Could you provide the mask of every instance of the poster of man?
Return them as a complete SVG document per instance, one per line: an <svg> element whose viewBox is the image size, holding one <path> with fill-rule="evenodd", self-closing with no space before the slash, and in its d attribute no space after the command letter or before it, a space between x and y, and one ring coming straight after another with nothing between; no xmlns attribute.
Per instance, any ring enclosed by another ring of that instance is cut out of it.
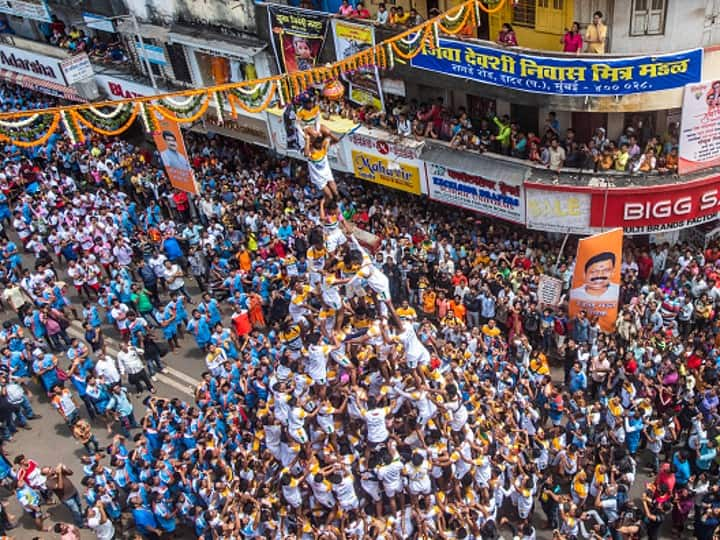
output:
<svg viewBox="0 0 720 540"><path fill-rule="evenodd" d="M156 118L158 129L153 132L153 139L156 145L166 172L172 186L185 192L197 194L198 190L193 171L189 162L182 134L178 124L157 113Z"/></svg>
<svg viewBox="0 0 720 540"><path fill-rule="evenodd" d="M160 155L163 164L167 167L186 170L191 168L186 156L179 152L177 140L175 134L168 130L164 130L161 135L167 147Z"/></svg>
<svg viewBox="0 0 720 540"><path fill-rule="evenodd" d="M579 241L577 256L570 295L570 314L572 318L584 310L589 318L598 317L601 328L606 331L613 330L617 316L620 287L623 230L619 228L605 233L598 234Z"/></svg>

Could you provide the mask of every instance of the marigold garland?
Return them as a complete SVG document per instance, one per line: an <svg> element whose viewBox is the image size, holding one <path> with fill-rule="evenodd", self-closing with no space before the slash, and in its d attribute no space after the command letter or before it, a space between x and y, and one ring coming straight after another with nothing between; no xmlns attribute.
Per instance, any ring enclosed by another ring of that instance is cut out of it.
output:
<svg viewBox="0 0 720 540"><path fill-rule="evenodd" d="M127 121L115 130L107 130L99 127L76 112L75 119L92 130L102 135L110 137L118 135L128 129L132 123L136 120L138 113L138 107L133 107L127 120Z"/></svg>
<svg viewBox="0 0 720 540"><path fill-rule="evenodd" d="M196 121L205 113L209 106L210 102L209 96L207 94L204 100L200 106L199 110L191 116L187 117L180 117L176 116L170 111L166 109L163 105L155 104L154 107L161 115L167 119L177 123L192 123Z"/></svg>
<svg viewBox="0 0 720 540"><path fill-rule="evenodd" d="M459 33L471 21L479 21L481 11L490 14L499 13L509 0L501 0L491 9L480 0L468 0L442 14L379 43L375 47L362 51L343 60L298 73L280 75L254 80L170 93L157 96L139 97L10 113L0 113L0 127L26 129L34 123L37 114L52 116L52 125L41 138L30 141L19 140L0 130L0 140L11 141L18 146L29 147L44 144L61 123L73 142L85 139L78 122L96 132L118 134L126 130L139 115L147 131L157 129L152 111L157 110L163 117L178 123L193 123L206 113L211 101L222 104L224 92L234 114L234 101L246 112L260 112L274 104L286 105L300 96L308 87L336 79L345 72L371 66L392 70L396 61L405 63L426 49L438 47L440 32L452 35ZM117 129L105 129L105 125L118 116L124 117L127 104L133 105L130 115ZM261 94L265 97L257 107L246 102L246 96L253 96L264 84L267 89ZM88 113L97 117L96 121L87 117ZM111 112L102 111L103 106L109 108ZM34 133L31 128L24 133Z"/></svg>

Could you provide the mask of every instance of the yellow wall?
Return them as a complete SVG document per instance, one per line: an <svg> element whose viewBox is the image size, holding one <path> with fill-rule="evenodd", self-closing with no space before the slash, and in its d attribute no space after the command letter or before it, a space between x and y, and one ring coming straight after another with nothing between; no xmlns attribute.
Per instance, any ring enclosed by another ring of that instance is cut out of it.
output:
<svg viewBox="0 0 720 540"><path fill-rule="evenodd" d="M560 39L564 34L565 28L569 28L573 22L574 4L574 0L564 0L563 5L563 20L562 24L553 26L552 31L541 31L531 28L517 25L513 25L517 38L519 46L528 48L544 50L553 50L557 51L562 50L560 43ZM508 22L512 23L512 1L508 0L503 9L496 15L490 16L490 37L492 41L496 40L503 23ZM536 7L536 26L542 25L541 16L541 10Z"/></svg>

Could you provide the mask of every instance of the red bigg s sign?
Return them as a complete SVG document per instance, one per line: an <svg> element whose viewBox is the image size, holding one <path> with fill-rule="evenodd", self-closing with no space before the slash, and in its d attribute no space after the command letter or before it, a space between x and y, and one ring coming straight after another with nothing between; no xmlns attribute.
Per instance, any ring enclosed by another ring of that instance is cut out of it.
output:
<svg viewBox="0 0 720 540"><path fill-rule="evenodd" d="M686 228L695 225L717 219L720 206L720 177L716 176L686 183L679 183L660 186L610 189L607 194L603 191L594 192L592 196L590 225L594 227L622 227L627 234L641 234Z"/></svg>

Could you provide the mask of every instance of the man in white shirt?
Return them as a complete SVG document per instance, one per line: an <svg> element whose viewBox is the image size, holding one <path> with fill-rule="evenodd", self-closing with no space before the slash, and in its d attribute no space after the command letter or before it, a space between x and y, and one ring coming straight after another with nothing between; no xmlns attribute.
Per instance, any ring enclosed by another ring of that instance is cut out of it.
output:
<svg viewBox="0 0 720 540"><path fill-rule="evenodd" d="M164 269L161 275L165 278L169 291L183 294L190 304L192 300L185 288L184 277L183 271L179 265L175 264L168 260L164 261Z"/></svg>
<svg viewBox="0 0 720 540"><path fill-rule="evenodd" d="M121 381L121 375L116 362L112 357L106 355L101 351L97 351L97 357L98 359L95 365L95 371L98 376L102 377L105 383L111 386Z"/></svg>
<svg viewBox="0 0 720 540"><path fill-rule="evenodd" d="M141 394L143 389L141 383L144 383L148 391L153 394L157 391L149 378L146 370L144 361L140 356L144 351L135 347L131 346L126 343L121 343L121 350L118 354L117 358L119 370L121 375L127 374L129 383L135 386L137 394Z"/></svg>

